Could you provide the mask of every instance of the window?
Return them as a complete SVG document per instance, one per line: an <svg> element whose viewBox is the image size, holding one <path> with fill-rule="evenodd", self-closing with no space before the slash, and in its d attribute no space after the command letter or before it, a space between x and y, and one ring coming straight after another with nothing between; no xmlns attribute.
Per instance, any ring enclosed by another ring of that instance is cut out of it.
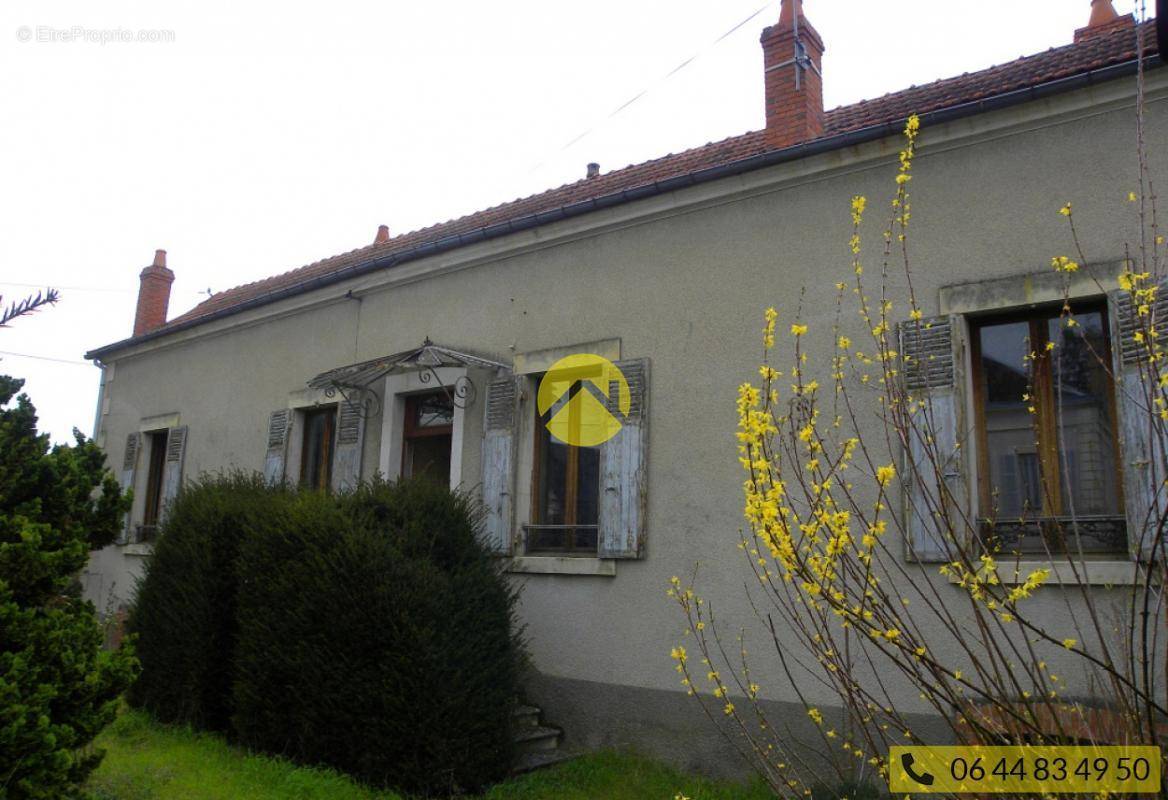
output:
<svg viewBox="0 0 1168 800"><path fill-rule="evenodd" d="M335 442L335 431L337 410L334 405L304 412L304 430L301 454L300 473L301 485L309 488L328 491L331 485L333 453Z"/></svg>
<svg viewBox="0 0 1168 800"><path fill-rule="evenodd" d="M148 456L149 461L142 523L138 532L140 541L146 541L152 538L159 522L162 505L163 487L168 435L168 430L146 432Z"/></svg>
<svg viewBox="0 0 1168 800"><path fill-rule="evenodd" d="M560 419L569 425L580 424L580 405L586 399L577 395L592 391L587 382L575 380L544 415L535 414L534 459L531 524L527 526L527 553L596 556L598 551L600 461L600 448L568 445L554 436L548 429L547 423L554 417L566 415Z"/></svg>
<svg viewBox="0 0 1168 800"><path fill-rule="evenodd" d="M1005 552L1111 554L1127 552L1114 390L1110 372L1111 359L1106 308L1101 304L1076 307L1073 326L1060 316L1060 305L1029 312L970 321L979 459L979 492L985 538Z"/></svg>
<svg viewBox="0 0 1168 800"><path fill-rule="evenodd" d="M402 461L402 477L419 477L445 486L450 482L454 411L452 396L445 391L430 393L406 397L403 432Z"/></svg>

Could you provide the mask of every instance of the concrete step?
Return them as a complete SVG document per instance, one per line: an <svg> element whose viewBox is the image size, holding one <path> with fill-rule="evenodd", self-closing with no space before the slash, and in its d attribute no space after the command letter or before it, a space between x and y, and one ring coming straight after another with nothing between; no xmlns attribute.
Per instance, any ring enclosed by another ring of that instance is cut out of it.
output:
<svg viewBox="0 0 1168 800"><path fill-rule="evenodd" d="M513 720L516 730L539 727L540 723L540 717L541 711L538 707L527 705L517 705L512 711Z"/></svg>
<svg viewBox="0 0 1168 800"><path fill-rule="evenodd" d="M557 749L562 732L559 728L539 725L534 727L520 729L515 732L514 740L520 753L526 753L555 750Z"/></svg>
<svg viewBox="0 0 1168 800"><path fill-rule="evenodd" d="M559 750L546 750L524 753L517 761L512 770L512 774L518 775L575 758L574 754Z"/></svg>

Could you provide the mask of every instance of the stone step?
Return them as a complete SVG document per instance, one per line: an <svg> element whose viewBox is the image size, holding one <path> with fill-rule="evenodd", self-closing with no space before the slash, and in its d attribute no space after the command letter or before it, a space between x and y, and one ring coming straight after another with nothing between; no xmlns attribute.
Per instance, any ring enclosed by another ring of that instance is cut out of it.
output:
<svg viewBox="0 0 1168 800"><path fill-rule="evenodd" d="M540 725L533 727L520 729L515 732L514 740L521 753L556 750L562 731L558 728Z"/></svg>
<svg viewBox="0 0 1168 800"><path fill-rule="evenodd" d="M540 717L541 711L538 707L527 705L518 705L511 711L516 730L539 727L540 723Z"/></svg>
<svg viewBox="0 0 1168 800"><path fill-rule="evenodd" d="M575 758L574 754L559 750L543 750L526 753L519 757L511 773L517 775L566 761Z"/></svg>

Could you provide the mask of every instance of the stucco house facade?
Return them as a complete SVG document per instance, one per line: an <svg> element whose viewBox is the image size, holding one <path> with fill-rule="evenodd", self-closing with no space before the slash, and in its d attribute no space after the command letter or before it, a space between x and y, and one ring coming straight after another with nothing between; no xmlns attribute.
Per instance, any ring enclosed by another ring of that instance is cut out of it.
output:
<svg viewBox="0 0 1168 800"><path fill-rule="evenodd" d="M944 319L956 418L984 431L993 459L967 446L958 466L971 506L990 470L1024 502L1032 463L1017 445L1016 410L979 405L968 365L976 347L1010 353L1009 330L978 333L1022 310L1039 317L1062 296L1049 259L1067 248L1058 206L1072 199L1096 268L1071 284L1076 298L1098 298L1099 337L1113 337L1105 291L1115 288L1129 221L1122 201L1137 183L1134 153L1137 25L1099 1L1072 42L1007 64L825 112L819 63L825 44L795 3L785 1L781 19L762 33L767 128L609 173L593 169L578 182L400 237L380 229L373 244L213 296L175 319L166 319L171 274L162 250L144 271L134 336L87 353L103 368L95 435L135 501L121 541L93 554L83 583L99 610L128 604L155 526L184 479L229 467L260 471L270 478L341 490L373 475L427 474L481 497L489 514L484 534L523 588L521 607L535 668L526 689L576 746L631 745L683 762L733 770L725 746L685 695L668 655L683 625L665 593L670 577L699 567L706 594L723 616L747 623L754 617L742 590L747 570L736 547L742 526L742 477L736 454L735 387L757 375L759 320L767 304L792 317L802 289L802 318L813 329L831 326L835 281L846 277L851 196L887 197L906 117L920 114L922 130L913 183L915 288L927 316ZM615 362L629 379L631 403L620 436L593 449L549 441L534 401L539 378L556 360L573 353L595 353ZM1086 394L1073 422L1083 433L1081 482L1105 528L1088 581L1119 581L1130 550L1124 531L1124 502L1112 477L1125 451ZM1159 68L1154 31L1147 25L1146 140L1153 157L1168 153L1168 74ZM773 663L759 677L770 701L803 716ZM830 362L832 340L808 340L820 364ZM1068 613L1059 599L1040 593L1034 600L1055 615ZM928 542L908 542L908 552L924 555Z"/></svg>

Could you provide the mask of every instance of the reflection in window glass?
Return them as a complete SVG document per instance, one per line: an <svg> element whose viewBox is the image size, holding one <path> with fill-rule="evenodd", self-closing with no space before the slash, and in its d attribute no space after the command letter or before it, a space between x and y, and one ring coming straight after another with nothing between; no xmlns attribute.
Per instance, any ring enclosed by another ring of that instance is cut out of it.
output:
<svg viewBox="0 0 1168 800"><path fill-rule="evenodd" d="M1041 513L1041 470L1037 456L1033 423L1024 397L1028 394L1029 377L1025 357L1029 350L1029 322L1012 322L995 325L986 325L980 329L981 371L984 384L984 421L991 484L995 492L999 516L1012 517Z"/></svg>
<svg viewBox="0 0 1168 800"><path fill-rule="evenodd" d="M1057 318L1048 321L1048 339L1055 344L1051 366L1054 401L1059 409L1058 421L1063 473L1064 513L1070 513L1072 502L1076 513L1090 515L1117 514L1121 511L1114 436L1113 391L1110 376L1101 361L1107 352L1103 314L1094 312L1076 316L1077 325L1069 326Z"/></svg>

